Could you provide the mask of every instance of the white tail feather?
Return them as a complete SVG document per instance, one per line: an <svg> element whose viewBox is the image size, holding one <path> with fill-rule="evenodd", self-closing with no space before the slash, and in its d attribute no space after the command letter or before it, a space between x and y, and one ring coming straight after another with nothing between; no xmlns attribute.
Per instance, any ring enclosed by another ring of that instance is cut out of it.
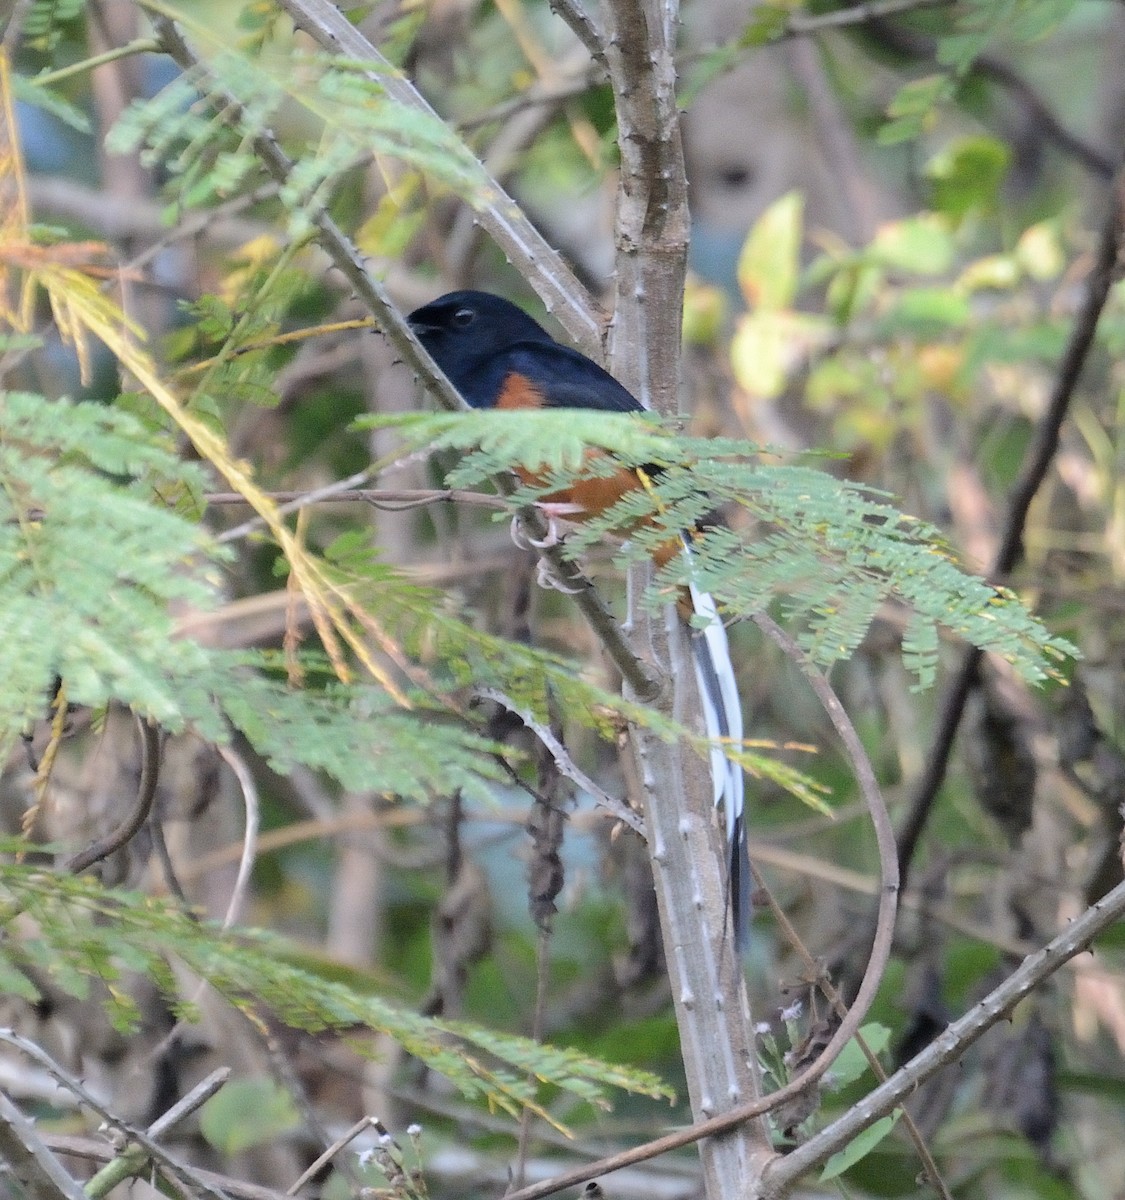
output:
<svg viewBox="0 0 1125 1200"><path fill-rule="evenodd" d="M703 711L705 731L711 743L710 755L715 804L723 809L728 840L731 905L736 943L745 951L749 929L749 874L744 819L744 778L742 768L727 757L721 746L739 747L743 738L743 715L725 628L712 597L688 580L693 612L701 619L701 625L691 631L694 668ZM685 537L684 555L690 563L693 558Z"/></svg>

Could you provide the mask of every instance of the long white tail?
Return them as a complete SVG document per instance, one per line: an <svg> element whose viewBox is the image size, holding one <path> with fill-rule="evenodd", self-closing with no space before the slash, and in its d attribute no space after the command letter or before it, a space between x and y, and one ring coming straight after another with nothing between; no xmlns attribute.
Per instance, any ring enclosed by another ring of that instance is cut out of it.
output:
<svg viewBox="0 0 1125 1200"><path fill-rule="evenodd" d="M743 740L743 715L725 628L712 597L689 581L693 611L701 620L700 628L692 628L691 638L696 679L701 699L706 733L712 744L710 753L715 805L722 806L725 817L728 851L728 883L735 942L741 953L748 949L750 926L750 871L744 816L744 780L742 768L723 753L719 743L738 746ZM691 561L691 550L685 537L685 556Z"/></svg>

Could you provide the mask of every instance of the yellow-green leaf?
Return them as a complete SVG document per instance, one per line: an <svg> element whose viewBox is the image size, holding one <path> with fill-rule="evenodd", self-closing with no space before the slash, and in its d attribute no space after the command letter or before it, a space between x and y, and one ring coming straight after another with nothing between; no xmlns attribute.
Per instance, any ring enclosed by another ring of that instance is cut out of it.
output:
<svg viewBox="0 0 1125 1200"><path fill-rule="evenodd" d="M774 202L755 223L740 253L737 271L739 284L749 307L756 311L778 311L791 308L796 295L800 268L800 249L803 226L803 197L795 190Z"/></svg>

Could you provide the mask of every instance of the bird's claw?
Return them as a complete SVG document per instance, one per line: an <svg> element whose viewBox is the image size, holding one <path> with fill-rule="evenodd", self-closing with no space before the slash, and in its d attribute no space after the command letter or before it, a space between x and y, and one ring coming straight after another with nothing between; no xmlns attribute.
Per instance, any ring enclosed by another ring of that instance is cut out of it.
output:
<svg viewBox="0 0 1125 1200"><path fill-rule="evenodd" d="M572 586L560 579L548 559L542 558L537 563L537 585L546 590L553 590L566 595L577 595L583 590L583 586Z"/></svg>
<svg viewBox="0 0 1125 1200"><path fill-rule="evenodd" d="M545 537L541 539L533 537L525 530L519 514L512 517L511 526L511 538L517 547L524 550L540 550L549 548L558 544L560 536L557 526L553 519L548 519L547 529Z"/></svg>
<svg viewBox="0 0 1125 1200"><path fill-rule="evenodd" d="M572 503L550 502L539 502L535 506L538 511L542 513L547 522L547 531L545 537L541 539L530 536L524 529L519 514L512 518L511 532L512 540L519 548L541 550L551 548L559 543L561 536L557 523L558 519L573 516L582 511L581 506Z"/></svg>

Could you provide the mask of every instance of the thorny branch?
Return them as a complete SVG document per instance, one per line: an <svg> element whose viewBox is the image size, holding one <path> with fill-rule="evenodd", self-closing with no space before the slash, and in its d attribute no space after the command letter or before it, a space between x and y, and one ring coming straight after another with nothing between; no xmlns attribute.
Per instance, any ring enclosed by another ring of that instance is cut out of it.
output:
<svg viewBox="0 0 1125 1200"><path fill-rule="evenodd" d="M412 369L426 379L429 391L450 411L461 411L464 403L421 346L379 282L367 271L361 254L323 208L311 215L317 240L350 283ZM611 613L579 566L566 558L560 546L554 545L542 551L561 586L570 592L611 659L641 699L651 699L660 691L661 680L651 667L633 651ZM173 22L160 15L154 18L154 28L170 56L185 70L196 70L201 65ZM294 166L271 133L262 132L250 139L256 153L275 180L288 180ZM521 514L530 538L547 543L548 525L539 511L530 508ZM237 123L241 110L232 96L222 96L221 107L224 119ZM502 494L511 495L518 489L514 479L500 477L496 483Z"/></svg>

